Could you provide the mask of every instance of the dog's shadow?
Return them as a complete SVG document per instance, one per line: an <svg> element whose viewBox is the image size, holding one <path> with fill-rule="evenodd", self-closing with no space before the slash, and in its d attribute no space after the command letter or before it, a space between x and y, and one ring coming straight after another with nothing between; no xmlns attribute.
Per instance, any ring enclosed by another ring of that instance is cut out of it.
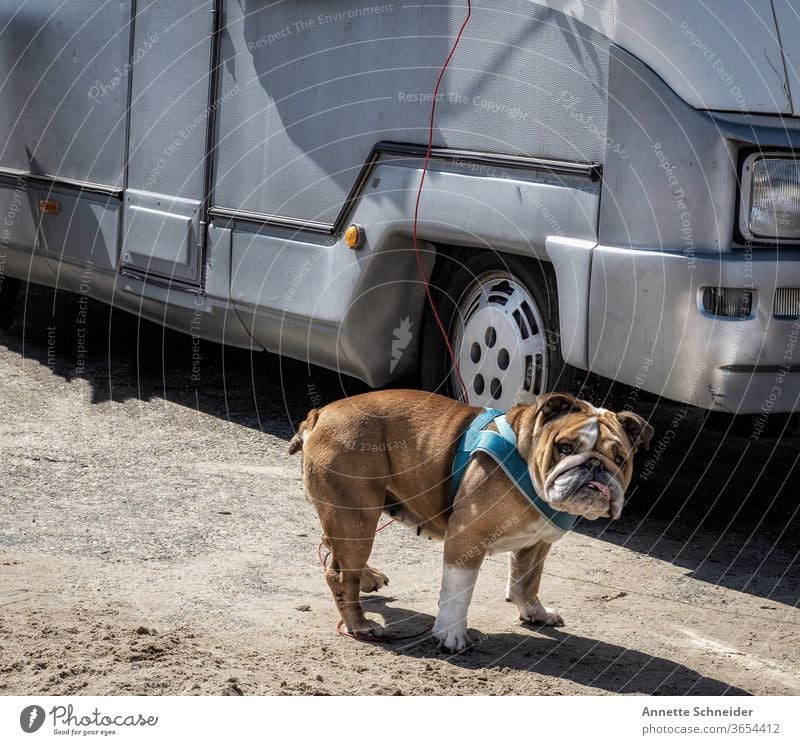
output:
<svg viewBox="0 0 800 745"><path fill-rule="evenodd" d="M438 651L430 632L434 620L433 616L393 605L395 597L363 596L365 612L382 616L391 640L382 644L395 653L423 659L438 658L464 669L477 671L496 668L509 668L572 681L579 684L620 694L673 695L751 695L747 691L714 678L710 678L677 662L599 640L573 634L566 628L556 628L520 623L521 632L485 634L471 627L469 631L474 646L461 654L447 655Z"/></svg>

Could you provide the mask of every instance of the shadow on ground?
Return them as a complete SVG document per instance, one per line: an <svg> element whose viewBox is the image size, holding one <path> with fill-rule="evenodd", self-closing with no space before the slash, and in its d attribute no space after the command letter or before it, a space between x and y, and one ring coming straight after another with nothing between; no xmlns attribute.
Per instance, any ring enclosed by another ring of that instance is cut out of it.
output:
<svg viewBox="0 0 800 745"><path fill-rule="evenodd" d="M646 654L630 647L623 647L596 639L572 634L567 628L559 629L524 625L524 631L486 635L475 629L469 629L474 647L463 653L445 657L451 664L463 669L479 671L496 668L534 672L558 680L565 680L614 693L635 693L653 695L749 695L745 690L706 676L671 660ZM373 596L365 599L365 610L382 615L391 635L403 636L432 626L434 617L394 606L392 597ZM385 645L397 654L423 659L442 656L427 631L417 639L392 642Z"/></svg>
<svg viewBox="0 0 800 745"><path fill-rule="evenodd" d="M68 380L80 378L90 385L92 402L163 399L286 439L290 437L311 408L369 389L358 381L315 366L269 354L198 340L94 301L83 301L86 312L78 320L81 309L77 295L34 285L21 289L13 322L8 330L0 331L0 344Z"/></svg>
<svg viewBox="0 0 800 745"><path fill-rule="evenodd" d="M797 565L800 554L800 501L798 497L800 441L797 437L765 437L757 433L707 427L705 412L668 403L645 403L636 407L655 424L654 451L640 454L627 505L620 521L577 524L580 532L686 568L694 578L764 598L766 610L778 604L796 606L800 600ZM267 354L230 348L204 341L194 344L191 338L90 300L79 339L76 322L79 309L77 296L31 285L20 297L16 318L9 331L0 332L0 343L68 380L79 377L89 383L93 403L160 398L287 439L310 408L368 389L364 384L321 368ZM78 369L80 343L86 350L82 371ZM199 352L199 380L194 377Z"/></svg>
<svg viewBox="0 0 800 745"><path fill-rule="evenodd" d="M765 598L764 609L775 609L777 603L796 607L800 601L798 558L800 554L800 503L797 484L800 480L800 439L795 436L756 437L731 422L727 430L707 425L705 412L662 403L639 406L640 412L649 416L657 432L653 444L666 443L658 456L640 452L622 518L614 522L579 522L578 531L688 569L691 578ZM686 417L676 422L676 416L687 410Z"/></svg>

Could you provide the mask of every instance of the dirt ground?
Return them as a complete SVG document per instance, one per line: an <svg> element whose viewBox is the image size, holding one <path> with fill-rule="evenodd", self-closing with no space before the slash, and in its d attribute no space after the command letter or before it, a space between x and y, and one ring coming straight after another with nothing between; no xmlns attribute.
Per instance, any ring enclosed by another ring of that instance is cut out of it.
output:
<svg viewBox="0 0 800 745"><path fill-rule="evenodd" d="M798 512L800 438L756 437L702 426L702 412L661 404L641 404L639 411L653 414L661 451L648 466L642 458L621 520L579 524L550 554L543 582L542 601L559 608L567 624L556 630L523 625L504 599L505 556L486 560L469 617L475 649L452 658L438 653L429 637L383 645L357 642L335 634L335 610L317 563L317 519L303 498L298 458L287 455L287 440L308 409L360 389L329 371L202 342L199 381L193 379L192 340L90 302L86 319L78 315L78 298L33 287L10 330L0 333L0 450L4 474L0 487L0 694L800 694L800 518ZM390 587L367 604L399 636L428 628L436 608L442 547L392 525L377 538L374 564L390 575Z"/></svg>

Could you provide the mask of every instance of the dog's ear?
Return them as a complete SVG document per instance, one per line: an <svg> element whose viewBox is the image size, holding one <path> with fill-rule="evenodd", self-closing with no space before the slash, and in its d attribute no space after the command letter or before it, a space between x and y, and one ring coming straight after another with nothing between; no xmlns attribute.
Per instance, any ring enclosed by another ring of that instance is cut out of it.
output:
<svg viewBox="0 0 800 745"><path fill-rule="evenodd" d="M641 445L645 450L649 449L650 442L654 432L653 428L642 416L630 411L624 411L616 414L617 419L623 427L630 438L635 448Z"/></svg>
<svg viewBox="0 0 800 745"><path fill-rule="evenodd" d="M535 405L535 418L539 424L543 424L553 418L565 412L572 410L576 410L581 408L579 400L567 393L547 393L537 397Z"/></svg>

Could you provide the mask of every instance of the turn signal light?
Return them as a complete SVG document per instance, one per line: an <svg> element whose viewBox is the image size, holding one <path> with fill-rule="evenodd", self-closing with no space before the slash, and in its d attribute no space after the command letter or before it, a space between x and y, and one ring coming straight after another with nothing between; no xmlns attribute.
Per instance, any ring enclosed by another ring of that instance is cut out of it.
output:
<svg viewBox="0 0 800 745"><path fill-rule="evenodd" d="M344 234L344 240L346 245L353 250L360 248L364 241L364 231L363 227L357 224L351 224L346 230Z"/></svg>
<svg viewBox="0 0 800 745"><path fill-rule="evenodd" d="M39 207L42 214L50 214L54 215L59 214L60 210L60 204L57 200L49 199L44 199L39 201Z"/></svg>

